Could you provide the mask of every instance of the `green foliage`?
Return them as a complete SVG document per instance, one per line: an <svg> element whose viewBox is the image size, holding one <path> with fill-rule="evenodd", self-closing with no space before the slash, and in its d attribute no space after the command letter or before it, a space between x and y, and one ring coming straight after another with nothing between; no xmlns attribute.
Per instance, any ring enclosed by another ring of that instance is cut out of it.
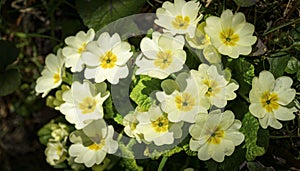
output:
<svg viewBox="0 0 300 171"><path fill-rule="evenodd" d="M52 138L51 134L52 130L51 128L54 124L55 126L53 119L52 121L42 127L38 132L39 139L40 143L46 146L49 140L50 139Z"/></svg>
<svg viewBox="0 0 300 171"><path fill-rule="evenodd" d="M120 165L126 169L126 171L142 171L143 169L143 167L137 165L135 158L134 160L134 155L132 149L132 145L134 145L130 142L129 142L127 146L126 146L121 142L119 142L119 148L121 152L123 157L120 164L122 164ZM131 140L131 141L135 141L136 140Z"/></svg>
<svg viewBox="0 0 300 171"><path fill-rule="evenodd" d="M245 97L245 96L247 97L249 92L251 88L252 80L255 75L255 73L254 75L255 70L254 66L249 62L243 58L239 57L241 58L231 60L231 59L227 61L227 65L231 70L232 76L239 84L239 89L237 90L239 93L241 95Z"/></svg>
<svg viewBox="0 0 300 171"><path fill-rule="evenodd" d="M248 7L252 6L256 4L256 0L234 0L234 2L238 5L242 7Z"/></svg>
<svg viewBox="0 0 300 171"><path fill-rule="evenodd" d="M265 148L258 146L257 143L258 138L259 138L257 134L260 126L258 120L249 112L247 113L246 113L243 120L242 121L242 125L243 125L240 131L245 135L245 143L244 148L246 148L246 156L245 156L248 161L252 161L254 160L256 156L260 156L264 154L265 152Z"/></svg>
<svg viewBox="0 0 300 171"><path fill-rule="evenodd" d="M247 162L247 167L249 171L274 171L276 170L271 167L266 167L261 164L257 162Z"/></svg>
<svg viewBox="0 0 300 171"><path fill-rule="evenodd" d="M271 54L268 60L270 64L270 71L274 76L276 78L282 76L284 72L290 58L290 54L288 52L282 51L283 52L274 53L276 54Z"/></svg>
<svg viewBox="0 0 300 171"><path fill-rule="evenodd" d="M114 116L114 121L119 124L122 125L123 125L123 119L124 117L122 115L118 114L116 114L115 118Z"/></svg>
<svg viewBox="0 0 300 171"><path fill-rule="evenodd" d="M140 80L138 82L132 90L130 94L130 98L140 107L141 111L147 111L152 104L153 102L153 98L149 97L152 92L160 89L160 81L147 76L141 76Z"/></svg>
<svg viewBox="0 0 300 171"><path fill-rule="evenodd" d="M170 79L165 79L167 80L162 81L161 86L162 90L167 94L169 95L176 90L179 91L179 89L178 85L174 80Z"/></svg>
<svg viewBox="0 0 300 171"><path fill-rule="evenodd" d="M112 97L110 96L105 100L104 104L103 108L104 106L104 118L106 119L110 119L114 118L115 113L114 111Z"/></svg>
<svg viewBox="0 0 300 171"><path fill-rule="evenodd" d="M288 62L287 67L286 65L285 72L286 72L290 74L296 74L298 81L300 81L300 61L298 60L296 59L298 58L292 57L291 57Z"/></svg>
<svg viewBox="0 0 300 171"><path fill-rule="evenodd" d="M62 85L60 90L57 90L55 93L55 97L50 95L51 96L47 96L46 103L47 106L53 108L59 107L63 102L64 104L63 98L62 96L64 92L70 89L70 87L66 85Z"/></svg>
<svg viewBox="0 0 300 171"><path fill-rule="evenodd" d="M13 43L6 41L1 40L0 43L0 70L0 96L4 96L9 94L16 90L19 86L21 83L21 76L18 69L9 66L16 60L19 54L19 49L17 49Z"/></svg>
<svg viewBox="0 0 300 171"><path fill-rule="evenodd" d="M139 13L141 7L145 4L144 0L135 1L137 0L125 0L127 1L119 0L91 0L87 1L83 0L76 0L76 7L80 15L83 20L84 24L90 28L94 28L96 32L97 31L106 25L118 19L135 14Z"/></svg>

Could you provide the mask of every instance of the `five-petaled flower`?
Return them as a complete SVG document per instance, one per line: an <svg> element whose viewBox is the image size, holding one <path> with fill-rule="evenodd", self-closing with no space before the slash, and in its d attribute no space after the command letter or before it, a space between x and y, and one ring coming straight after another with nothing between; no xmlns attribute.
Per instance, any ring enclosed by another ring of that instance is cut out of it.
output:
<svg viewBox="0 0 300 171"><path fill-rule="evenodd" d="M71 89L63 93L63 100L65 101L62 105L61 103L60 109L61 113L65 115L67 121L68 121L73 124L75 124L75 129L80 129L84 127L94 120L100 119L103 118L103 109L102 105L104 101L108 98L109 94L104 95L100 93L96 93L90 82L84 80L83 84L82 84L76 81L72 83Z"/></svg>
<svg viewBox="0 0 300 171"><path fill-rule="evenodd" d="M291 89L292 81L291 77L284 76L280 77L275 80L273 74L268 71L262 71L259 75L259 77L254 77L252 83L252 88L249 95L251 105L250 103L249 109L252 114L259 119L260 125L264 128L270 126L276 129L281 129L282 125L278 120L286 121L294 119L296 115L292 114L297 110L293 107L293 108L284 107L292 102L295 97L296 92L295 89Z"/></svg>
<svg viewBox="0 0 300 171"><path fill-rule="evenodd" d="M83 63L81 57L82 57L82 53L86 50L86 46L89 42L93 41L95 36L95 32L93 29L89 29L86 33L82 31L79 32L75 35L77 36L70 36L65 39L65 42L67 46L63 48L62 52L63 54L66 58L65 65L67 68L70 67L72 72L78 72L82 71L83 67Z"/></svg>
<svg viewBox="0 0 300 171"><path fill-rule="evenodd" d="M226 55L233 58L238 58L240 54L243 55L249 55L252 49L251 46L256 42L257 38L252 35L254 31L254 26L251 24L246 22L244 14L239 12L240 13L233 14L231 10L226 10L222 12L222 13L220 18L215 16L211 16L206 19L207 26L204 28L206 32L210 38L212 43L218 50L221 54Z"/></svg>
<svg viewBox="0 0 300 171"><path fill-rule="evenodd" d="M222 113L220 109L209 112L209 114L200 114L197 116L195 124L191 126L189 131L192 137L189 144L192 151L198 151L198 158L201 160L207 160L211 158L218 162L223 162L225 155L228 156L232 155L236 146L240 145L244 140L244 136L239 130L241 127L241 122L234 118L234 114L228 110Z"/></svg>
<svg viewBox="0 0 300 171"><path fill-rule="evenodd" d="M191 1L187 2L184 0L175 0L174 3L167 1L163 3L162 8L158 8L156 12L157 18L159 18L154 21L157 25L164 27L164 32L169 32L173 34L173 35L178 34L187 34L187 33L192 37L194 37L194 35L197 23L202 19L202 13L199 17L198 15L200 7L199 2L195 1Z"/></svg>
<svg viewBox="0 0 300 171"><path fill-rule="evenodd" d="M41 77L38 78L36 82L37 83L35 89L36 92L39 93L43 93L42 96L43 97L44 97L53 89L59 86L62 82L62 78L64 71L64 63L65 59L63 55L62 56L62 51L60 48L57 52L57 55L51 54L47 55L47 56L45 60L45 66L41 74Z"/></svg>
<svg viewBox="0 0 300 171"><path fill-rule="evenodd" d="M175 138L179 138L182 136L182 132L181 128L183 124L183 122L178 122L174 123L169 120L167 115L169 114L162 112L160 108L161 107L154 105L153 105L149 108L148 112L144 112L137 115L137 119L139 123L136 126L137 131L138 131L143 134L144 140L147 142L145 143L154 142L155 145L160 146L166 144L171 144L173 143Z"/></svg>
<svg viewBox="0 0 300 171"><path fill-rule="evenodd" d="M180 35L174 37L170 34L167 33L161 34L158 32L153 32L152 39L146 37L142 39L141 44L141 50L143 54L138 57L135 64L139 67L136 72L137 76L138 75L142 74L161 79L168 77L172 73L176 72L182 69L186 59L186 54L183 49L184 43L184 37Z"/></svg>
<svg viewBox="0 0 300 171"><path fill-rule="evenodd" d="M111 84L117 84L119 81L119 79L127 77L129 73L128 68L126 64L129 59L132 55L130 44L121 40L120 36L116 33L110 37L109 33L105 32L99 36L98 41L93 41L89 43L86 47L86 51L82 55L83 64L84 62L87 67L84 73L85 78L90 79L94 78L97 83L103 82L107 79Z"/></svg>
<svg viewBox="0 0 300 171"><path fill-rule="evenodd" d="M70 156L75 157L75 162L79 163L83 163L87 167L91 167L96 164L100 164L104 159L105 158L107 153L112 154L116 152L118 148L118 144L117 141L113 140L114 129L111 125L107 126L104 120L100 119L101 120L96 120L91 123L85 127L83 128L83 132L92 140L92 144L85 146L80 141L76 141L70 146L69 151Z"/></svg>

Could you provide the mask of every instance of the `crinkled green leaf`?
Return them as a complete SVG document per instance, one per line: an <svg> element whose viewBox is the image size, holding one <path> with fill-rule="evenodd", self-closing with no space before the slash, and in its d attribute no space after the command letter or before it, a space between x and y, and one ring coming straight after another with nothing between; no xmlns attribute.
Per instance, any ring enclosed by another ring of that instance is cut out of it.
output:
<svg viewBox="0 0 300 171"><path fill-rule="evenodd" d="M241 94L245 96L248 96L248 94L251 88L252 80L255 75L254 72L255 68L254 67L251 63L247 61L243 58L237 58L239 59L235 59L228 61L228 66L231 70L232 76L239 84L239 88L237 91Z"/></svg>
<svg viewBox="0 0 300 171"><path fill-rule="evenodd" d="M8 65L14 62L17 58L19 54L19 49L17 49L14 43L2 40L0 40L0 72L5 70Z"/></svg>
<svg viewBox="0 0 300 171"><path fill-rule="evenodd" d="M285 72L286 72L290 74L293 74L297 73L296 74L298 81L300 81L300 61L298 60L296 59L298 58L293 57L292 56L288 62L287 67L286 65Z"/></svg>
<svg viewBox="0 0 300 171"><path fill-rule="evenodd" d="M142 171L143 169L142 167L137 165L135 158L134 160L134 155L132 150L131 147L132 144L125 146L121 141L119 144L119 148L121 152L123 157L120 164L121 164L122 167L126 168L126 170L131 171Z"/></svg>
<svg viewBox="0 0 300 171"><path fill-rule="evenodd" d="M141 76L140 80L138 82L132 90L130 94L130 98L139 106L142 111L147 111L152 104L153 102L153 98L150 97L150 94L154 92L156 90L160 90L160 80L154 79L150 77L146 76Z"/></svg>
<svg viewBox="0 0 300 171"><path fill-rule="evenodd" d="M90 1L84 0L76 0L76 7L85 25L90 28L94 28L97 31L106 25L118 19L135 14L139 13L141 8L145 3L145 1L143 0L125 0L127 1L121 0L88 0ZM123 29L127 27L130 22L128 22L125 27L119 29Z"/></svg>
<svg viewBox="0 0 300 171"><path fill-rule="evenodd" d="M104 106L104 118L106 119L110 119L114 118L115 113L113 108L113 104L112 97L110 96L105 100L104 104L103 108Z"/></svg>
<svg viewBox="0 0 300 171"><path fill-rule="evenodd" d="M3 72L0 72L0 96L4 96L9 94L15 91L19 86L21 82L21 76L18 70L16 69L9 69ZM0 53L2 53L1 51Z"/></svg>
<svg viewBox="0 0 300 171"><path fill-rule="evenodd" d="M234 0L234 2L238 5L242 7L248 7L252 6L256 4L256 0Z"/></svg>
<svg viewBox="0 0 300 171"><path fill-rule="evenodd" d="M116 114L115 118L114 116L114 121L119 124L122 125L123 125L123 119L124 117L122 115L118 114Z"/></svg>
<svg viewBox="0 0 300 171"><path fill-rule="evenodd" d="M290 58L290 54L286 52L279 52L275 54L271 54L268 60L270 64L270 71L274 76L275 78L279 77L283 75L286 67L287 67L288 62Z"/></svg>
<svg viewBox="0 0 300 171"><path fill-rule="evenodd" d="M245 136L245 143L244 148L246 148L246 156L245 156L248 161L252 161L257 157L255 156L260 156L264 154L265 153L265 149L264 148L257 145L258 133L259 128L260 128L258 120L249 112L247 113L246 113L242 121L242 127L240 130Z"/></svg>

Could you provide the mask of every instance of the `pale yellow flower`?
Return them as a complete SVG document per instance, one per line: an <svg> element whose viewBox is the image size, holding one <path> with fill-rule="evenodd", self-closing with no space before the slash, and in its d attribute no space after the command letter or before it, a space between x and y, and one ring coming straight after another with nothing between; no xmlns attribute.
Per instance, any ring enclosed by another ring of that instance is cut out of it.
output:
<svg viewBox="0 0 300 171"><path fill-rule="evenodd" d="M63 54L66 58L65 66L68 68L71 67L71 71L74 72L78 72L82 71L83 67L83 63L81 58L82 54L86 49L86 45L93 40L95 36L95 32L93 29L89 29L86 34L84 31L80 31L75 35L77 36L70 36L65 39L65 42L67 46L63 48L62 52Z"/></svg>
<svg viewBox="0 0 300 171"><path fill-rule="evenodd" d="M189 131L192 137L189 144L192 151L198 151L198 158L201 160L208 160L211 158L216 161L220 162L224 161L224 157L232 155L236 146L240 145L244 140L244 136L239 130L242 124L238 119L234 119L234 114L230 111L226 111L221 114L221 110L215 110L207 114L200 114L197 116L195 124L191 126Z"/></svg>
<svg viewBox="0 0 300 171"><path fill-rule="evenodd" d="M204 29L209 36L213 45L216 47L221 54L226 55L233 58L237 58L241 55L246 55L250 54L252 49L251 46L256 42L257 38L254 36L252 36L254 31L254 25L247 23L244 14L240 12L235 14L232 13L232 11L227 9L222 13L220 18L215 16L211 16L206 19L207 26Z"/></svg>
<svg viewBox="0 0 300 171"><path fill-rule="evenodd" d="M195 1L191 1L187 2L184 0L175 0L174 3L167 1L163 3L162 8L158 8L156 12L157 18L154 22L158 25L164 28L164 32L169 32L173 34L173 35L178 34L187 34L187 33L192 37L194 37L194 33L196 28L197 23L201 20L202 16L202 13L199 17L198 15L200 7L199 2Z"/></svg>
<svg viewBox="0 0 300 171"><path fill-rule="evenodd" d="M44 97L53 89L61 85L62 81L62 77L64 70L64 65L65 59L62 53L61 49L60 48L57 52L57 55L51 54L47 55L46 59L45 60L45 66L42 72L40 77L38 78L36 82L35 91L38 93L43 93L42 96L43 97Z"/></svg>
<svg viewBox="0 0 300 171"><path fill-rule="evenodd" d="M63 143L58 141L59 142L53 141L49 141L45 150L46 160L49 164L53 166L57 165L61 163L66 159L67 155L67 150L64 144L64 141Z"/></svg>
<svg viewBox="0 0 300 171"><path fill-rule="evenodd" d="M293 81L290 77L284 76L280 77L275 80L275 79L272 73L268 71L262 71L258 77L253 78L252 84L252 88L249 95L251 105L250 103L249 109L252 114L259 119L260 125L264 128L270 126L276 129L281 129L282 125L278 120L286 121L294 119L295 115L292 113L296 111L295 107L289 108L285 106L292 102L295 97L296 92L294 88L293 90L291 87Z"/></svg>

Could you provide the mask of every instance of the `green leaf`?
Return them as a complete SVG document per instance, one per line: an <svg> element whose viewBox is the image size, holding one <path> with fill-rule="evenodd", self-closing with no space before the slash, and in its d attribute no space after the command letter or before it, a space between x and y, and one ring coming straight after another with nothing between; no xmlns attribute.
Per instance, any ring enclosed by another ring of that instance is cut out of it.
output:
<svg viewBox="0 0 300 171"><path fill-rule="evenodd" d="M0 72L0 96L4 96L9 94L15 91L19 86L21 82L21 76L18 70L16 69L10 69L3 72Z"/></svg>
<svg viewBox="0 0 300 171"><path fill-rule="evenodd" d="M19 54L19 49L16 48L14 43L13 43L6 41L0 40L0 72L5 70L8 65L14 62L17 58Z"/></svg>
<svg viewBox="0 0 300 171"><path fill-rule="evenodd" d="M240 146L238 146L237 148L236 146L234 153L230 156L225 156L225 160L221 163L220 162L219 167L218 165L219 170L223 170L228 171L226 170L236 171L240 170L239 167L245 160L245 151L247 151Z"/></svg>
<svg viewBox="0 0 300 171"><path fill-rule="evenodd" d="M246 158L248 161L252 161L254 160L256 156L260 156L264 154L265 153L265 149L264 148L257 145L258 133L259 128L260 128L258 120L249 112L247 113L246 113L242 121L242 127L240 130L245 136L245 143L244 148L246 148Z"/></svg>
<svg viewBox="0 0 300 171"><path fill-rule="evenodd" d="M266 167L261 164L257 162L247 162L247 167L249 171L275 171L275 169L271 167Z"/></svg>
<svg viewBox="0 0 300 171"><path fill-rule="evenodd" d="M112 97L110 96L105 100L104 105L104 112L105 110L104 114L104 118L106 119L110 119L114 118L115 113L113 108L113 104Z"/></svg>
<svg viewBox="0 0 300 171"><path fill-rule="evenodd" d="M156 90L160 90L160 80L154 79L150 77L146 76L141 76L140 80L138 82L134 88L132 90L130 94L130 98L139 106L142 111L147 111L152 104L153 102L153 98L149 97L151 93L152 93Z"/></svg>
<svg viewBox="0 0 300 171"><path fill-rule="evenodd" d="M118 114L116 114L115 118L114 116L114 121L119 124L122 125L123 125L123 119L124 117L122 115Z"/></svg>
<svg viewBox="0 0 300 171"><path fill-rule="evenodd" d="M161 86L162 90L167 94L169 95L173 93L176 89L177 90L179 91L179 88L177 84L174 80L170 79L165 79L167 80L162 81Z"/></svg>
<svg viewBox="0 0 300 171"><path fill-rule="evenodd" d="M238 5L242 7L249 7L256 4L256 0L234 0L234 2Z"/></svg>
<svg viewBox="0 0 300 171"><path fill-rule="evenodd" d="M279 52L275 54L271 54L268 60L270 64L270 71L274 76L275 78L279 77L283 75L286 67L287 67L288 62L290 58L290 57L289 53L285 52Z"/></svg>
<svg viewBox="0 0 300 171"><path fill-rule="evenodd" d="M292 74L296 73L296 75L299 82L300 80L300 61L298 60L296 59L298 58L293 57L292 56L288 62L287 67L286 65L285 72L286 72L290 74Z"/></svg>
<svg viewBox="0 0 300 171"><path fill-rule="evenodd" d="M121 0L88 0L90 1L82 0L76 0L76 7L85 25L90 28L94 28L96 32L97 31L106 25L118 19L135 14L139 13L145 2L144 0L125 0L127 1ZM128 22L125 27L121 27L120 30L126 28L130 22Z"/></svg>
<svg viewBox="0 0 300 171"><path fill-rule="evenodd" d="M228 61L228 66L231 70L232 76L239 84L239 89L237 90L240 94L244 96L248 96L248 94L251 88L252 80L255 75L254 72L255 68L254 67L251 63L247 61L243 58L237 58L239 59L235 59Z"/></svg>

